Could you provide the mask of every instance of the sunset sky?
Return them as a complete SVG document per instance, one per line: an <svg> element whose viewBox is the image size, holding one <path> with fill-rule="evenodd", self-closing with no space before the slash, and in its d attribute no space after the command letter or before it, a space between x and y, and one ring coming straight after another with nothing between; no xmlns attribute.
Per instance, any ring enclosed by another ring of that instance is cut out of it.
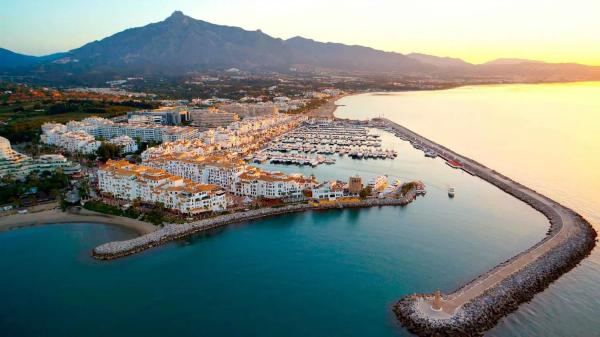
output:
<svg viewBox="0 0 600 337"><path fill-rule="evenodd" d="M34 1L30 0L2 0L0 15L0 47L27 54L40 55L76 48L88 42L108 36L125 29L163 20L175 10L181 10L187 15L213 23L237 26L250 30L260 29L274 37L287 38L299 35L317 40L363 45L385 50L403 53L418 52L442 56L458 57L474 63L480 63L503 57L526 58L554 62L572 62L600 65L600 0L545 1L521 0L486 1L482 0L416 0L325 1L307 0L303 1L267 0L258 1L230 0L178 0L174 1L156 0L89 0L85 1L73 0Z"/></svg>

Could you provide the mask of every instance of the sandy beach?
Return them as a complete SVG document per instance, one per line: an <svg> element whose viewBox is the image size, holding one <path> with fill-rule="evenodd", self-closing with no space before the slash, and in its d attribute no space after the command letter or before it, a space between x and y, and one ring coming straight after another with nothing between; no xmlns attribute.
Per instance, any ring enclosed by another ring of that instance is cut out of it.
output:
<svg viewBox="0 0 600 337"><path fill-rule="evenodd" d="M36 212L32 212L24 214L13 214L0 217L0 232L19 228L36 226L50 224L75 223L96 223L100 224L113 225L132 230L141 235L155 231L157 227L149 223L133 219L103 214L83 209L72 209L64 212L59 209L49 209Z"/></svg>
<svg viewBox="0 0 600 337"><path fill-rule="evenodd" d="M336 104L337 101L347 96L354 95L354 93L348 93L329 99L326 103L319 107L308 112L308 115L312 117L330 118L334 118L334 113L338 107L343 105Z"/></svg>

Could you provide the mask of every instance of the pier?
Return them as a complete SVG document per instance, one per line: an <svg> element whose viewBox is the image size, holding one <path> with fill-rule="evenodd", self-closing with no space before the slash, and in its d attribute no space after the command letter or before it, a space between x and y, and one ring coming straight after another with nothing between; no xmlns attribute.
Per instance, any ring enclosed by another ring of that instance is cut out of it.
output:
<svg viewBox="0 0 600 337"><path fill-rule="evenodd" d="M402 324L410 331L420 336L469 336L480 335L491 327L495 326L499 319L518 308L519 304L528 301L537 293L543 290L553 281L572 268L591 252L596 242L596 233L588 222L577 213L489 168L473 160L458 154L387 119L378 119L373 121L374 125L389 130L399 137L412 143L420 148L435 152L454 168L463 170L486 181L535 208L549 219L551 226L546 237L532 247L508 260L449 294L414 294L405 296L395 304L394 311Z"/></svg>

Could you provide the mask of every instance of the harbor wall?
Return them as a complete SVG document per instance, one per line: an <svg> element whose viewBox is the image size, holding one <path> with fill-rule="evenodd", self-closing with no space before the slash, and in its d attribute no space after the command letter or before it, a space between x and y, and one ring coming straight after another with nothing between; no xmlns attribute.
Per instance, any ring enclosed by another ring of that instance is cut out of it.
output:
<svg viewBox="0 0 600 337"><path fill-rule="evenodd" d="M99 246L93 249L92 256L98 259L105 260L114 259L134 254L184 237L231 224L254 220L290 213L301 212L311 210L322 210L352 208L379 207L380 206L403 206L413 201L416 197L416 191L411 190L404 197L400 198L368 199L354 202L334 203L330 204L313 206L308 204L296 204L279 207L261 208L253 210L222 215L185 224L167 224L162 228L153 232L129 240L110 242Z"/></svg>
<svg viewBox="0 0 600 337"><path fill-rule="evenodd" d="M502 263L444 297L451 298L461 291L481 282L491 275L544 245L549 245L550 249L515 272L509 275L459 308L448 318L436 318L422 312L416 307L422 296L406 295L394 305L393 310L401 323L410 331L420 336L479 336L497 324L501 318L517 309L519 305L532 299L535 294L542 291L563 274L575 267L595 247L597 234L588 221L575 212L505 176L498 173L471 159L464 157L393 122L386 119L381 119L385 124L406 139L435 150L446 160L457 160L461 162L465 171L490 183L507 193L526 203L546 216L550 222L550 228L544 239L525 251ZM564 230L567 236L563 240L556 237Z"/></svg>

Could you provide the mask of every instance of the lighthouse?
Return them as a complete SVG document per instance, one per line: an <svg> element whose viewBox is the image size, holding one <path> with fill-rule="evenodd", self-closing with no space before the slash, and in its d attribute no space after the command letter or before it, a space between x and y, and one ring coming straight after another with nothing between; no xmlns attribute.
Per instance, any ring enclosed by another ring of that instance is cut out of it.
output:
<svg viewBox="0 0 600 337"><path fill-rule="evenodd" d="M442 309L442 301L441 294L440 290L437 290L434 294L433 302L431 306L431 309L435 311L441 311Z"/></svg>

